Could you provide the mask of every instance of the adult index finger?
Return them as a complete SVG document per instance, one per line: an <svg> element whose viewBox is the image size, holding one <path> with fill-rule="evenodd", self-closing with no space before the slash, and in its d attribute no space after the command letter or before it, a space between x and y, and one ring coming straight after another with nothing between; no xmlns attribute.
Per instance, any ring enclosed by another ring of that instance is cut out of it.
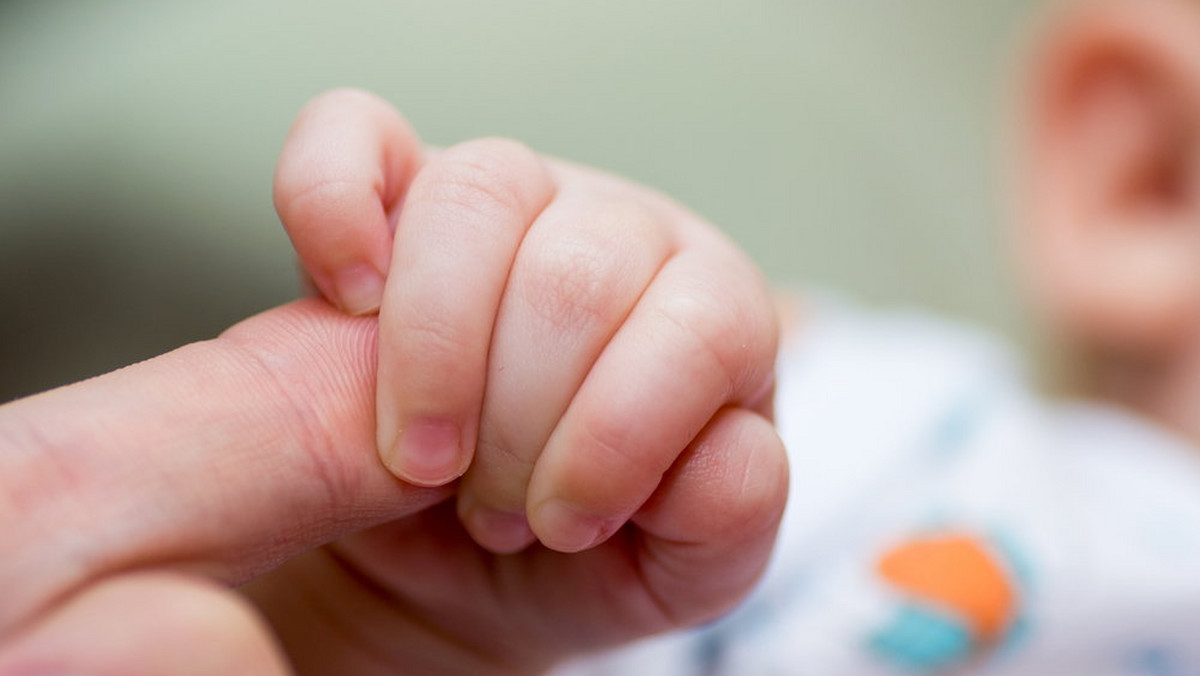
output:
<svg viewBox="0 0 1200 676"><path fill-rule="evenodd" d="M235 583L250 578L296 553L358 529L413 513L448 497L449 491L418 488L396 481L378 461L374 448L374 360L377 332L376 320L347 318L319 300L305 300L275 309L236 325L218 339L194 344L117 372L0 407L0 595L0 636L58 594L98 574L149 564L170 565Z"/></svg>

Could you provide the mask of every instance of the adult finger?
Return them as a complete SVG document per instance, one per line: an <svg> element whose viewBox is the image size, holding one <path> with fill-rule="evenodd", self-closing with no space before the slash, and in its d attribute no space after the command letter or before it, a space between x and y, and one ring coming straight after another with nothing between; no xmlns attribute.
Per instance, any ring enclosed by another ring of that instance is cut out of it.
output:
<svg viewBox="0 0 1200 676"><path fill-rule="evenodd" d="M419 485L441 485L463 474L470 462L476 443L492 329L513 259L526 230L553 197L554 186L542 161L530 149L509 140L485 139L452 147L431 160L411 185L395 234L393 259L381 314L378 407L378 446L385 465L403 479Z"/></svg>
<svg viewBox="0 0 1200 676"><path fill-rule="evenodd" d="M350 314L367 314L379 310L391 254L391 218L422 158L418 138L406 121L387 103L367 92L342 88L322 95L304 106L286 140L276 170L274 192L276 210L312 280L325 296Z"/></svg>
<svg viewBox="0 0 1200 676"><path fill-rule="evenodd" d="M0 633L65 590L106 572L153 563L168 564L233 582L243 581L291 555L348 532L410 514L445 498L449 491L421 489L398 482L378 462L375 452L373 404L377 322L372 318L348 318L323 302L303 300L244 321L217 339L192 345L121 371L0 407L0 578Z"/></svg>
<svg viewBox="0 0 1200 676"><path fill-rule="evenodd" d="M166 573L138 573L107 579L76 594L21 633L0 644L0 676L21 676L29 674L88 674L92 676L225 676L230 674L281 675L288 673L282 653L256 613L238 596L207 581Z"/></svg>
<svg viewBox="0 0 1200 676"><path fill-rule="evenodd" d="M545 545L563 551L575 551L593 546L610 536L648 497L677 456L722 406L765 407L769 398L777 340L776 320L764 280L730 247L690 247L668 261L590 371L537 461L529 486L528 503L531 527Z"/></svg>
<svg viewBox="0 0 1200 676"><path fill-rule="evenodd" d="M475 458L460 487L458 502L463 523L478 542L497 552L515 551L530 543L533 536L525 519L526 487L536 459L589 369L674 249L674 239L668 219L641 202L564 189L531 227L518 252L492 336L492 354L505 356L489 364L479 439Z"/></svg>

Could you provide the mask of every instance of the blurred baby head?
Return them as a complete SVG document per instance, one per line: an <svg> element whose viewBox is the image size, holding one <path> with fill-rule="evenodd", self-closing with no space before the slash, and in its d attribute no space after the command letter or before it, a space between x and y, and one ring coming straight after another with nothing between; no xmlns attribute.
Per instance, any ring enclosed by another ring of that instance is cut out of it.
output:
<svg viewBox="0 0 1200 676"><path fill-rule="evenodd" d="M1099 0L1071 4L1051 17L1035 51L1024 111L1025 151L1019 167L1023 199L1021 238L1031 287L1050 324L1076 348L1098 356L1111 371L1123 374L1117 387L1111 382L1104 393L1120 398L1177 427L1186 426L1166 409L1182 407L1186 388L1200 395L1200 3L1193 0ZM1183 389L1182 380L1196 383Z"/></svg>

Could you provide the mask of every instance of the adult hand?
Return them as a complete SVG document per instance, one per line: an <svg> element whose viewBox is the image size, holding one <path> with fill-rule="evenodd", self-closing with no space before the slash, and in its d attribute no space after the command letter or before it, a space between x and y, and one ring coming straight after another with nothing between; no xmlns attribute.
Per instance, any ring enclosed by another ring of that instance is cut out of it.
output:
<svg viewBox="0 0 1200 676"><path fill-rule="evenodd" d="M666 475L661 488L627 528L600 547L573 556L534 546L517 555L492 554L474 544L457 520L448 497L455 488L417 488L392 478L375 453L374 414L377 320L348 318L319 301L309 299L249 319L220 337L96 379L0 407L0 599L0 674L85 673L102 675L284 673L287 667L271 633L277 633L294 667L305 673L489 673L538 671L560 657L692 623L729 607L753 581L769 553L787 481L777 440L768 424L714 424ZM272 625L269 629L230 587L267 572L246 589Z"/></svg>
<svg viewBox="0 0 1200 676"><path fill-rule="evenodd" d="M374 456L374 320L349 320L318 301L303 301L252 318L213 341L195 344L124 370L0 407L0 674L82 673L115 675L284 673L284 666L273 640L248 604L225 588L252 578L292 556L350 532L417 512L444 499L450 491L411 487L392 478Z"/></svg>

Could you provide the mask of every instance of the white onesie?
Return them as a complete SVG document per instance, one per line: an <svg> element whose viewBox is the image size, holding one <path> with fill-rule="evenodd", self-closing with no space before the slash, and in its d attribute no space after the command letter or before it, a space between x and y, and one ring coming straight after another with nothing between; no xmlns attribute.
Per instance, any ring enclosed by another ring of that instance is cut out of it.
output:
<svg viewBox="0 0 1200 676"><path fill-rule="evenodd" d="M776 415L791 458L792 492L775 556L759 588L737 611L711 626L654 639L566 666L557 673L571 676L812 674L816 675L995 674L1030 676L1200 676L1200 452L1178 438L1115 409L1088 404L1049 404L1033 395L1019 363L992 339L969 329L915 314L864 312L828 304L806 315L804 332L784 345Z"/></svg>

